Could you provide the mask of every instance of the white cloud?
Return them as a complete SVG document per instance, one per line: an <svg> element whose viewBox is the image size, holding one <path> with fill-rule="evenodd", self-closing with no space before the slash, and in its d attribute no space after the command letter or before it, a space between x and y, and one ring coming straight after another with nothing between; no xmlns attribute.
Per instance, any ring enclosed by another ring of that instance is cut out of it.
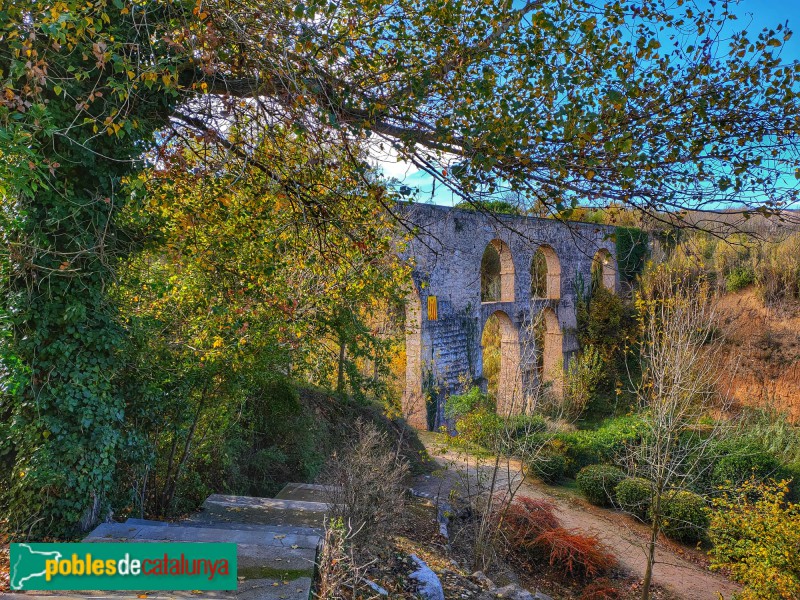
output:
<svg viewBox="0 0 800 600"><path fill-rule="evenodd" d="M408 177L418 173L419 169L410 162L403 160L399 160L399 156L396 150L384 142L381 149L381 144L375 143L369 144L369 160L374 165L388 178L395 178L401 181Z"/></svg>

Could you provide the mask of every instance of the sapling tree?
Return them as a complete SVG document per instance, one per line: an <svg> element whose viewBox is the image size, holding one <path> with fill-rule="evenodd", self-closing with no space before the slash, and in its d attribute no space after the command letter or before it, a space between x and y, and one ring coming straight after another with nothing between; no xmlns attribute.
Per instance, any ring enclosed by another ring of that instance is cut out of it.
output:
<svg viewBox="0 0 800 600"><path fill-rule="evenodd" d="M642 442L631 449L631 462L638 475L649 480L651 493L649 515L650 533L646 548L647 564L642 591L642 600L648 600L659 535L666 524L665 515L668 502L685 500L687 486L703 476L717 440L724 429L719 421L711 420L712 425L705 425L707 418L724 408L725 399L720 396L717 384L720 376L718 370L717 347L710 345L714 315L708 285L693 282L680 274L658 266L643 286L637 302L640 313L642 333L641 352L643 375L637 393L643 420ZM694 523L670 523L672 530L691 529Z"/></svg>
<svg viewBox="0 0 800 600"><path fill-rule="evenodd" d="M549 445L556 431L556 426L572 417L567 405L554 391L553 382L543 381L543 371L535 369L543 350L538 332L543 327L544 313L532 314L519 331L519 356L511 373L504 368L502 361L512 360L511 356L501 354L497 385L491 388L501 399L487 396L474 387L467 394L450 396L445 414L454 422L459 435L465 435L467 443L453 442L462 452L461 490L475 517L470 535L473 546L474 568L487 569L505 542L501 525L507 510L514 501L525 479L547 456ZM506 353L514 344L503 344ZM476 441L486 451L473 447Z"/></svg>

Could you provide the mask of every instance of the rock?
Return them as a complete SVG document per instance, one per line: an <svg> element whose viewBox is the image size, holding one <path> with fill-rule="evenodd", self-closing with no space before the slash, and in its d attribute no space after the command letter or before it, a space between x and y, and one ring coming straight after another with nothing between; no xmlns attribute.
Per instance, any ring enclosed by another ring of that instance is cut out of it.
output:
<svg viewBox="0 0 800 600"><path fill-rule="evenodd" d="M449 543L449 535L448 528L450 519L448 515L452 514L452 509L448 503L440 503L437 508L437 519L439 526L439 534Z"/></svg>
<svg viewBox="0 0 800 600"><path fill-rule="evenodd" d="M541 592L537 591L533 596L534 600L554 600L549 596Z"/></svg>
<svg viewBox="0 0 800 600"><path fill-rule="evenodd" d="M377 593L382 596L387 596L389 595L388 591L376 583L368 579L362 578L363 582Z"/></svg>
<svg viewBox="0 0 800 600"><path fill-rule="evenodd" d="M534 595L515 584L511 584L502 588L494 590L494 592L498 598L502 598L512 600L534 600Z"/></svg>
<svg viewBox="0 0 800 600"><path fill-rule="evenodd" d="M420 559L415 555L411 555L411 558L418 567L409 577L416 580L419 584L418 589L419 595L425 600L445 600L443 588L439 579L435 572L428 567L426 563Z"/></svg>
<svg viewBox="0 0 800 600"><path fill-rule="evenodd" d="M490 579L481 571L475 571L470 577L475 581L482 587L487 590L493 589L496 587L491 579Z"/></svg>

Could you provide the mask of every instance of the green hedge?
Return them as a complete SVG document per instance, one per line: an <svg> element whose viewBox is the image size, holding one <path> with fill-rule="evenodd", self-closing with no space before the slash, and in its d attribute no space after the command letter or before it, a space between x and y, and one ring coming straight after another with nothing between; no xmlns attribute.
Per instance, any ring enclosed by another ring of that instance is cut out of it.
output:
<svg viewBox="0 0 800 600"><path fill-rule="evenodd" d="M709 525L709 511L703 497L688 491L679 491L672 494L668 494L663 497L661 503L661 531L669 538L680 542L693 543L701 541L706 537L706 532Z"/></svg>
<svg viewBox="0 0 800 600"><path fill-rule="evenodd" d="M581 469L577 476L576 480L578 488L588 501L593 504L600 506L611 506L614 502L614 491L619 484L626 478L625 473L620 469L611 465L591 465Z"/></svg>
<svg viewBox="0 0 800 600"><path fill-rule="evenodd" d="M617 505L620 509L630 514L643 521L647 519L649 513L653 492L653 486L647 479L634 477L625 479L618 484L614 492Z"/></svg>
<svg viewBox="0 0 800 600"><path fill-rule="evenodd" d="M515 439L519 439L531 435L545 432L547 429L547 421L540 415L537 414L533 415L517 415L507 418L506 427L510 436Z"/></svg>
<svg viewBox="0 0 800 600"><path fill-rule="evenodd" d="M727 292L735 292L751 285L755 282L755 276L751 268L740 266L732 270L727 276L725 282Z"/></svg>
<svg viewBox="0 0 800 600"><path fill-rule="evenodd" d="M753 477L760 481L766 481L770 479L780 480L792 476L789 469L784 466L778 458L758 444L750 441L721 442L714 451L719 457L714 465L711 475L711 483L716 488L722 487L739 486L746 480Z"/></svg>
<svg viewBox="0 0 800 600"><path fill-rule="evenodd" d="M566 459L563 454L554 449L546 448L528 464L532 473L545 482L551 484L557 483L565 474L566 466Z"/></svg>
<svg viewBox="0 0 800 600"><path fill-rule="evenodd" d="M581 430L573 432L565 432L557 434L553 437L553 446L565 457L565 475L569 477L575 477L580 470L588 465L614 462L625 452L626 448L641 441L643 434L643 422L635 416L626 416L612 419L607 421L599 428L595 430Z"/></svg>

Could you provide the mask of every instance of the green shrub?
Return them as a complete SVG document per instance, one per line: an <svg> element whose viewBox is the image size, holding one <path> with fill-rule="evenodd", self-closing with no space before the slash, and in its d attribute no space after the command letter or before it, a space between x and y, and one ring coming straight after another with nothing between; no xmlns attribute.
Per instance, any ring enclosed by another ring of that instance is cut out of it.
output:
<svg viewBox="0 0 800 600"><path fill-rule="evenodd" d="M488 395L483 393L477 386L473 386L469 391L463 394L454 394L449 396L446 401L445 408L445 415L448 419L455 420L477 410L484 410L490 413L494 408Z"/></svg>
<svg viewBox="0 0 800 600"><path fill-rule="evenodd" d="M509 418L506 423L506 427L509 434L513 439L520 439L530 435L544 432L547 428L547 423L541 415L535 414L533 415L516 415Z"/></svg>
<svg viewBox="0 0 800 600"><path fill-rule="evenodd" d="M503 420L495 412L491 412L484 409L480 409L468 413L457 420L456 427L459 437L463 440L493 451L504 451L506 448L498 448L501 442L505 443L505 436L501 435L503 427Z"/></svg>
<svg viewBox="0 0 800 600"><path fill-rule="evenodd" d="M664 495L661 501L661 531L669 538L677 541L689 543L699 542L705 538L710 519L709 512L703 497L697 494L684 490Z"/></svg>
<svg viewBox="0 0 800 600"><path fill-rule="evenodd" d="M638 228L617 226L616 231L616 254L618 262L618 269L621 280L630 284L643 271L649 250L647 233Z"/></svg>
<svg viewBox="0 0 800 600"><path fill-rule="evenodd" d="M576 307L577 319L577 334L581 348L592 346L597 349L603 364L603 374L586 408L586 413L598 417L607 416L614 413L619 407L620 403L627 404L632 398L621 396L617 392L620 382L627 381L636 369L636 361L632 359L630 339L636 339L638 328L635 309L619 295L612 292L602 285L592 285L589 290L581 290L582 283L579 279L578 284L579 299Z"/></svg>
<svg viewBox="0 0 800 600"><path fill-rule="evenodd" d="M643 521L646 520L649 513L653 491L651 482L643 478L632 477L625 479L618 484L614 491L616 501L617 505L624 511Z"/></svg>
<svg viewBox="0 0 800 600"><path fill-rule="evenodd" d="M563 446L564 455L566 459L566 476L575 477L580 470L588 465L612 462L632 444L638 443L642 439L643 431L642 420L635 416L624 416L605 421L601 427L596 430L583 430L558 434L556 438Z"/></svg>
<svg viewBox="0 0 800 600"><path fill-rule="evenodd" d="M800 545L800 506L786 501L787 489L781 484L764 485L749 480L743 487L727 493L714 501L709 532L711 543L712 569L726 569L733 580L743 584L744 588L739 598L743 600L780 600L790 598L800 598L800 553L796 552Z"/></svg>
<svg viewBox="0 0 800 600"><path fill-rule="evenodd" d="M751 285L755 282L755 277L753 271L747 267L741 266L732 270L726 277L726 290L729 292L734 292L745 288Z"/></svg>
<svg viewBox="0 0 800 600"><path fill-rule="evenodd" d="M723 455L714 466L712 473L712 484L716 487L725 487L732 486L737 487L753 476L759 481L766 481L770 479L780 480L788 475L787 471L776 457L756 444L747 442L745 443L729 443L720 445L718 449Z"/></svg>
<svg viewBox="0 0 800 600"><path fill-rule="evenodd" d="M593 504L600 506L609 506L613 504L614 498L614 491L617 486L626 476L622 470L611 465L591 465L581 469L577 476L576 480L578 488L588 501Z"/></svg>
<svg viewBox="0 0 800 600"><path fill-rule="evenodd" d="M550 448L545 448L539 455L532 459L529 466L533 473L543 481L549 484L553 484L557 482L564 476L566 468L566 459L564 455L556 449Z"/></svg>
<svg viewBox="0 0 800 600"><path fill-rule="evenodd" d="M563 446L566 463L566 469L565 473L570 477L575 477L581 469L587 466L603 462L606 454L596 438L595 432L591 431L577 431L557 434L556 438Z"/></svg>
<svg viewBox="0 0 800 600"><path fill-rule="evenodd" d="M326 423L317 421L310 413L308 403L301 402L299 391L293 382L282 377L262 373L246 391L240 429L231 431L227 442L230 447L231 459L223 475L228 491L251 496L268 496L276 493L288 480L312 481L324 463L329 434Z"/></svg>

